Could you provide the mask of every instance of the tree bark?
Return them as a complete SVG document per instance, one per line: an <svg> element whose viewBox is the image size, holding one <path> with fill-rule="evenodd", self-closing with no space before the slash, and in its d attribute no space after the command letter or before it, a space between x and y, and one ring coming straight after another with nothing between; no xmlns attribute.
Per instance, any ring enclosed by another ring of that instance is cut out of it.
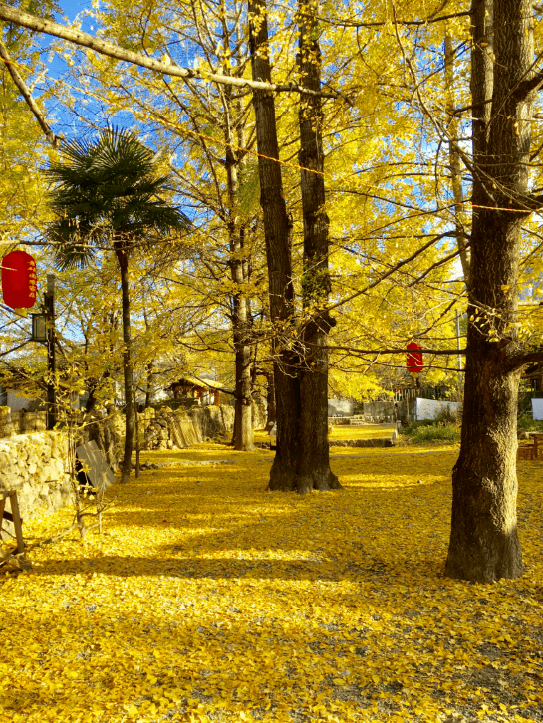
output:
<svg viewBox="0 0 543 723"><path fill-rule="evenodd" d="M269 284L270 318L277 332L277 339L274 344L274 367L277 425L277 440L276 453L270 474L268 488L272 490L296 490L300 449L299 425L300 407L300 388L295 355L288 347L288 338L294 327L294 294L290 242L290 225L283 190L280 164L275 159L279 159L274 97L271 93L255 90L253 94L253 103L255 111L260 183ZM271 82L271 71L269 57L266 6L264 0L249 0L250 49L253 80Z"/></svg>
<svg viewBox="0 0 543 723"><path fill-rule="evenodd" d="M253 451L252 401L251 340L250 304L243 287L247 280L247 266L244 256L245 227L239 220L237 212L239 186L238 177L238 161L231 147L233 141L230 123L227 123L225 133L227 145L225 164L227 173L227 183L229 203L229 217L227 222L230 252L229 262L232 281L240 288L232 297L232 316L233 338L235 353L235 384L234 388L235 408L233 435L233 445L236 450L245 451ZM231 99L227 91L225 97L230 121ZM237 143L243 147L243 143Z"/></svg>
<svg viewBox="0 0 543 723"><path fill-rule="evenodd" d="M110 371L106 369L98 380L96 379L92 379L89 385L90 392L85 406L85 411L88 415L93 412L98 402L97 392L100 387L106 379L110 378Z"/></svg>
<svg viewBox="0 0 543 723"><path fill-rule="evenodd" d="M250 451L254 449L253 438L252 413L252 379L251 368L252 364L250 340L250 320L248 316L248 308L244 294L242 290L233 296L233 337L235 352L235 386L234 390L235 404L234 432L233 437L235 450ZM241 287L245 281L243 271L243 261L239 258L232 258L231 267L232 280ZM237 237L231 246L238 255L244 244L240 240L244 233L244 229L238 229Z"/></svg>
<svg viewBox="0 0 543 723"><path fill-rule="evenodd" d="M152 381L153 377L153 361L151 361L146 364L146 386L144 406L144 410L150 408L151 402L153 387Z"/></svg>
<svg viewBox="0 0 543 723"><path fill-rule="evenodd" d="M121 475L121 483L129 482L131 470L134 439L134 415L133 374L130 303L128 264L129 266L129 254L123 242L115 242L115 249L121 273L122 305L123 331L123 341L124 345L123 358L124 387L125 391L125 444Z"/></svg>
<svg viewBox="0 0 543 723"><path fill-rule="evenodd" d="M473 41L472 49L473 150L474 168L470 274L465 389L460 456L453 470L453 494L450 543L445 568L446 576L483 583L519 576L523 570L516 518L516 415L520 369L516 325L518 301L518 274L521 227L528 215L517 211L530 205L527 191L533 98L516 92L521 82L531 80L534 55L531 0L493 0L472 0Z"/></svg>
<svg viewBox="0 0 543 723"><path fill-rule="evenodd" d="M270 371L266 373L267 385L267 415L266 430L270 431L273 425L276 421L276 411L275 390L274 371Z"/></svg>
<svg viewBox="0 0 543 723"><path fill-rule="evenodd" d="M330 469L328 431L328 329L336 323L328 313L324 314L319 310L326 307L331 286L328 264L329 244L329 220L325 208L324 156L322 138L323 112L320 98L312 96L302 99L299 106L301 183L304 230L304 269L302 284L304 316L302 336L307 353L300 372L301 390L301 406L300 419L301 455L298 480L298 491L302 494L313 489L324 490L341 488L338 478ZM321 58L316 17L318 13L318 0L311 0L306 3L300 2L299 9L300 50L299 63L302 86L317 91L321 86L320 70ZM303 168L313 169L317 172L312 172Z"/></svg>

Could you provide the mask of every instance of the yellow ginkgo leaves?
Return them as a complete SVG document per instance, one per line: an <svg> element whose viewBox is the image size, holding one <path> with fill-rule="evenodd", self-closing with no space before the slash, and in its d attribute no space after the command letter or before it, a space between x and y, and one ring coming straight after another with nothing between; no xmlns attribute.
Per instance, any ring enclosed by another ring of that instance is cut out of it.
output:
<svg viewBox="0 0 543 723"><path fill-rule="evenodd" d="M33 553L34 571L1 581L3 652L0 662L0 723L180 723L297 722L304 716L316 721L433 723L456 713L477 719L483 703L496 722L537 720L537 687L540 675L541 543L537 525L543 494L542 462L519 463L520 532L527 574L518 580L476 587L441 577L447 547L450 510L450 474L457 452L406 448L333 450L332 465L345 487L342 492L299 496L264 492L273 455L269 452L240 453L218 445L201 445L175 453L148 453L154 461L181 461L193 463L146 472L126 486L115 485L107 492L118 500L104 522L104 535L89 534L84 545L75 536ZM67 510L52 517L25 523L25 534L36 537L58 531L70 517ZM229 465L197 465L214 460L229 460Z"/></svg>

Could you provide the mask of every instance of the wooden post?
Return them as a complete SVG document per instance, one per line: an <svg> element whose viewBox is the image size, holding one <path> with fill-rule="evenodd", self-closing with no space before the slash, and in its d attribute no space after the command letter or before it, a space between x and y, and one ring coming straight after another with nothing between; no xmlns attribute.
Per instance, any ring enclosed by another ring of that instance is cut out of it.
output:
<svg viewBox="0 0 543 723"><path fill-rule="evenodd" d="M18 503L17 493L16 491L0 492L1 497L0 502L0 526L3 519L6 519L13 522L17 544L17 554L22 553L25 547L22 531L22 521L20 515ZM11 513L5 511L5 503L7 498L10 498L11 502Z"/></svg>

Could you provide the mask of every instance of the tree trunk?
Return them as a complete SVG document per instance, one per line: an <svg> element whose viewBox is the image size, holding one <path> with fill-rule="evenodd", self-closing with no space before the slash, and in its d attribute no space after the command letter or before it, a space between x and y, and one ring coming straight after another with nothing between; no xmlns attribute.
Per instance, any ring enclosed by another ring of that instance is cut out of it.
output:
<svg viewBox="0 0 543 723"><path fill-rule="evenodd" d="M335 324L328 313L324 314L319 310L326 307L331 286L328 264L329 242L329 219L325 210L324 158L322 140L323 111L321 99L317 96L301 99L299 108L301 184L304 227L304 271L302 281L304 314L303 339L306 348L301 373L301 408L300 421L301 455L298 480L298 492L304 493L313 489L324 490L341 488L340 482L330 469L328 434L328 329ZM313 90L320 90L320 51L316 18L318 14L318 0L299 4L300 54L301 85Z"/></svg>
<svg viewBox="0 0 543 723"><path fill-rule="evenodd" d="M235 353L235 383L234 387L235 411L233 434L233 445L236 450L249 451L254 449L251 405L252 401L251 349L250 342L251 331L250 308L243 286L248 280L246 276L246 265L244 261L244 251L245 229L239 222L236 211L238 190L239 190L237 167L238 162L231 147L227 147L226 155L227 185L228 189L230 218L227 224L229 237L231 278L240 290L233 294L232 303L233 311L232 316L233 338ZM229 125L225 133L227 143L233 143Z"/></svg>
<svg viewBox="0 0 543 723"><path fill-rule="evenodd" d="M90 392L85 405L85 412L88 414L92 413L94 410L98 401L95 392L96 392L97 382L95 382L90 388Z"/></svg>
<svg viewBox="0 0 543 723"><path fill-rule="evenodd" d="M133 378L132 347L131 334L130 301L128 268L129 254L123 242L115 242L115 249L121 272L122 304L123 330L123 341L124 345L123 358L123 363L125 398L125 441L124 456L122 464L121 483L129 482L131 470L134 439L134 411Z"/></svg>
<svg viewBox="0 0 543 723"><path fill-rule="evenodd" d="M252 399L251 348L249 344L250 326L247 316L247 306L241 292L233 297L233 338L235 350L235 386L234 390L235 402L235 410L233 442L235 450L250 451L254 449L253 438L252 413L251 409ZM241 263L236 262L232 263L232 279L238 283L243 283L243 281L236 281L241 271Z"/></svg>
<svg viewBox="0 0 543 723"><path fill-rule="evenodd" d="M267 415L266 430L270 431L273 425L276 421L276 410L275 391L274 374L272 370L266 374L267 384Z"/></svg>
<svg viewBox="0 0 543 723"><path fill-rule="evenodd" d="M296 490L300 449L299 426L300 400L300 387L297 375L296 357L288 347L288 338L294 327L294 294L290 242L290 223L287 213L283 190L280 164L272 159L279 159L274 99L272 94L256 90L253 94L253 103L255 111L257 143L259 155L259 174L269 282L270 315L278 336L274 344L274 368L277 420L277 442L276 453L271 470L268 488L272 490ZM265 0L249 0L250 26L250 47L253 80L259 79L268 82L272 79L268 53L268 36Z"/></svg>
<svg viewBox="0 0 543 723"><path fill-rule="evenodd" d="M526 195L531 136L532 94L521 90L533 76L532 65L534 56L531 0L495 0L493 9L491 0L472 0L473 43L472 58L473 151L474 166L473 201L465 390L460 455L453 471L453 491L451 533L445 572L447 576L483 583L520 576L523 569L516 519L516 422L518 387L522 357L519 353L516 328L518 304L518 271L521 228L533 199Z"/></svg>
<svg viewBox="0 0 543 723"><path fill-rule="evenodd" d="M145 394L144 409L148 409L151 404L152 393L153 387L152 383L153 375L153 361L147 363L146 368L146 389Z"/></svg>

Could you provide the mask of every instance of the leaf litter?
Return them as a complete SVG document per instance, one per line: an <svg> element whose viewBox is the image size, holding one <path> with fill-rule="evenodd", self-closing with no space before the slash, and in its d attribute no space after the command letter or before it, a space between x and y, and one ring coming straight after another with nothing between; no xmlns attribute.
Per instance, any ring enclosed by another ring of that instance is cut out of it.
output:
<svg viewBox="0 0 543 723"><path fill-rule="evenodd" d="M451 491L450 472L458 451L433 447L431 455L409 453L405 448L359 450L333 455L332 465L345 490L301 496L265 492L272 452L237 453L222 445L204 444L175 453L145 453L149 463L171 463L108 490L116 503L105 519L103 535L89 533L84 544L73 536L32 552L33 570L0 578L2 633L0 723L122 723L256 721L365 721L382 722L543 721L543 600L540 511L543 498L543 462L519 463L519 528L526 570L522 578L484 586L443 579L442 570L447 550ZM24 523L26 536L50 535L66 526L71 512L63 510L53 516ZM236 464L190 464L228 461Z"/></svg>

